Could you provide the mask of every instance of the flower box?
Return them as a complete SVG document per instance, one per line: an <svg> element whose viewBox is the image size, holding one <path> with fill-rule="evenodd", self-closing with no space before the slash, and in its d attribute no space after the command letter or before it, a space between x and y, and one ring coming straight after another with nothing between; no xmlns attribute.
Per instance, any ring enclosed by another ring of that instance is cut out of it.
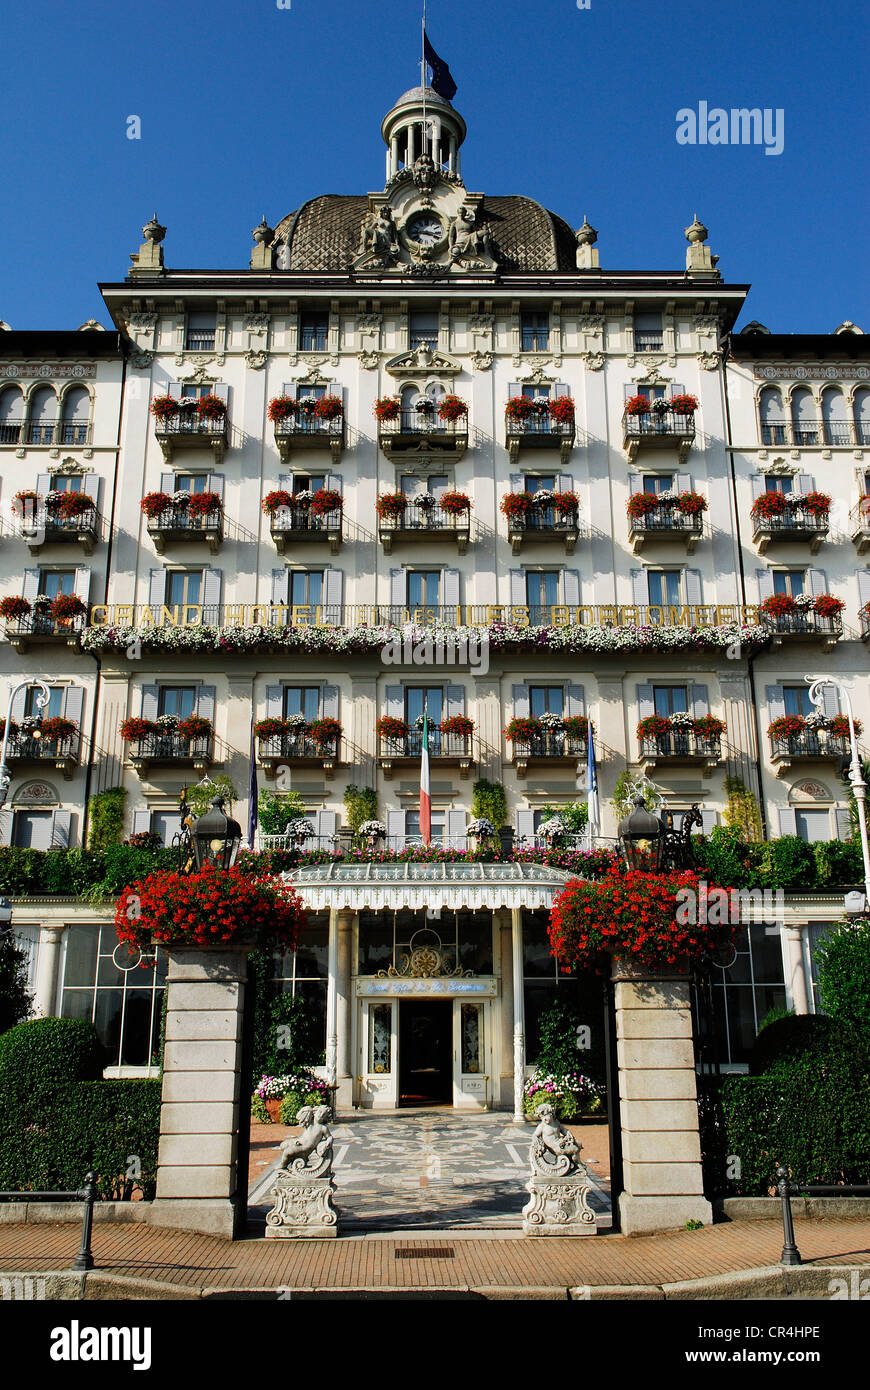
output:
<svg viewBox="0 0 870 1390"><path fill-rule="evenodd" d="M317 420L335 420L343 417L343 402L340 396L324 396L317 400L312 413Z"/></svg>
<svg viewBox="0 0 870 1390"><path fill-rule="evenodd" d="M537 413L535 399L522 395L518 395L508 399L505 408L505 416L507 421L525 421Z"/></svg>
<svg viewBox="0 0 870 1390"><path fill-rule="evenodd" d="M54 742L70 739L79 733L79 726L75 721L61 716L54 716L41 721L39 728L43 740Z"/></svg>
<svg viewBox="0 0 870 1390"><path fill-rule="evenodd" d="M297 412L297 403L295 399L286 396L282 396L271 399L268 406L268 417L271 422L280 422L294 417Z"/></svg>
<svg viewBox="0 0 870 1390"><path fill-rule="evenodd" d="M155 722L141 717L129 717L122 721L119 730L122 740L130 742L139 740L157 732L157 726Z"/></svg>
<svg viewBox="0 0 870 1390"><path fill-rule="evenodd" d="M629 398L625 403L624 410L627 415L634 416L647 415L650 411L650 402L649 398L643 395L636 395Z"/></svg>
<svg viewBox="0 0 870 1390"><path fill-rule="evenodd" d="M558 396L548 401L548 411L551 419L564 424L573 423L575 416L575 401L569 396Z"/></svg>
<svg viewBox="0 0 870 1390"><path fill-rule="evenodd" d="M535 717L513 717L504 730L504 735L510 742L530 742L542 733L541 721Z"/></svg>
<svg viewBox="0 0 870 1390"><path fill-rule="evenodd" d="M306 916L302 902L291 886L277 879L252 878L247 870L237 866L225 871L210 864L197 873L186 875L167 871L155 873L126 887L116 904L115 927L120 940L145 951L155 942L189 946L220 946L240 940L247 942L253 937L260 946L285 950L295 949Z"/></svg>
<svg viewBox="0 0 870 1390"><path fill-rule="evenodd" d="M6 596L0 600L0 616L9 620L19 620L30 614L32 607L28 600L20 596Z"/></svg>
<svg viewBox="0 0 870 1390"><path fill-rule="evenodd" d="M383 715L376 721L376 732L379 737L396 741L404 740L409 735L409 726L406 720L388 715Z"/></svg>
<svg viewBox="0 0 870 1390"><path fill-rule="evenodd" d="M322 488L313 493L310 505L312 514L316 516L325 515L342 508L342 495L338 491Z"/></svg>
<svg viewBox="0 0 870 1390"><path fill-rule="evenodd" d="M754 501L751 511L753 517L759 519L766 519L779 517L793 508L787 496L779 492L771 492L765 491Z"/></svg>
<svg viewBox="0 0 870 1390"><path fill-rule="evenodd" d="M638 722L636 730L637 737L641 740L667 736L671 730L671 725L668 719L653 715L643 718Z"/></svg>
<svg viewBox="0 0 870 1390"><path fill-rule="evenodd" d="M213 732L213 726L210 720L197 715L191 715L177 722L177 731L180 737L187 740L203 739L211 736Z"/></svg>
<svg viewBox="0 0 870 1390"><path fill-rule="evenodd" d="M438 415L441 420L450 421L458 420L467 416L468 410L467 403L459 396L448 394L441 399L438 406Z"/></svg>
<svg viewBox="0 0 870 1390"><path fill-rule="evenodd" d="M195 407L197 416L201 419L210 420L223 420L227 412L227 404L222 398L212 394L207 395L197 398Z"/></svg>
<svg viewBox="0 0 870 1390"><path fill-rule="evenodd" d="M453 715L442 720L439 727L442 734L449 736L454 736L468 738L474 731L475 725L473 720L465 715Z"/></svg>
<svg viewBox="0 0 870 1390"><path fill-rule="evenodd" d="M87 607L78 596L70 594L58 594L52 601L49 611L52 618L55 622L67 623L87 613Z"/></svg>
<svg viewBox="0 0 870 1390"><path fill-rule="evenodd" d="M567 492L554 492L552 496L552 505L562 518L576 517L579 507L579 498L575 492L565 491Z"/></svg>
<svg viewBox="0 0 870 1390"><path fill-rule="evenodd" d="M799 504L806 511L819 516L827 517L829 512L832 500L830 496L820 492L815 491L799 496Z"/></svg>
<svg viewBox="0 0 870 1390"><path fill-rule="evenodd" d="M336 744L342 735L342 725L337 719L330 717L321 717L310 722L307 731L309 736L321 747L330 744Z"/></svg>
<svg viewBox="0 0 870 1390"><path fill-rule="evenodd" d="M377 498L376 507L378 515L381 519L397 518L403 515L408 500L403 492L379 494Z"/></svg>
<svg viewBox="0 0 870 1390"><path fill-rule="evenodd" d="M150 410L152 416L159 421L163 421L174 414L178 413L179 407L179 401L173 397L167 396L156 397L151 401Z"/></svg>
<svg viewBox="0 0 870 1390"><path fill-rule="evenodd" d="M269 717L255 723L253 730L255 737L265 740L279 737L290 732L291 728L288 719L276 717Z"/></svg>
<svg viewBox="0 0 870 1390"><path fill-rule="evenodd" d="M524 520L533 502L533 494L524 491L520 492L513 492L503 495L501 502L501 509L504 515L510 519Z"/></svg>
<svg viewBox="0 0 870 1390"><path fill-rule="evenodd" d="M697 398L689 394L678 394L671 397L669 403L670 408L675 414L682 415L689 415L694 413L698 407L698 402Z"/></svg>
<svg viewBox="0 0 870 1390"><path fill-rule="evenodd" d="M791 595L783 594L774 594L764 599L760 606L760 613L774 617L779 617L798 612L798 606Z"/></svg>
<svg viewBox="0 0 870 1390"><path fill-rule="evenodd" d="M782 716L771 722L768 728L768 732L771 738L779 740L798 736L805 732L809 726L804 716L791 714Z"/></svg>
<svg viewBox="0 0 870 1390"><path fill-rule="evenodd" d="M140 506L143 513L150 518L158 516L173 507L173 497L165 492L159 491L146 494L141 500Z"/></svg>
<svg viewBox="0 0 870 1390"><path fill-rule="evenodd" d="M288 491L282 489L280 490L275 490L267 494L263 500L261 506L263 511L271 515L281 508L290 507L294 504L294 495Z"/></svg>
<svg viewBox="0 0 870 1390"><path fill-rule="evenodd" d="M399 397L395 396L391 397L383 397L376 400L374 406L374 414L379 422L398 419L401 411L401 402Z"/></svg>
<svg viewBox="0 0 870 1390"><path fill-rule="evenodd" d="M192 493L189 497L188 510L190 517L204 517L213 515L222 509L222 501L220 495L214 492L203 491L199 493Z"/></svg>
<svg viewBox="0 0 870 1390"><path fill-rule="evenodd" d="M471 506L470 498L465 493L458 491L447 491L442 494L439 501L440 509L450 515L460 515L469 511Z"/></svg>

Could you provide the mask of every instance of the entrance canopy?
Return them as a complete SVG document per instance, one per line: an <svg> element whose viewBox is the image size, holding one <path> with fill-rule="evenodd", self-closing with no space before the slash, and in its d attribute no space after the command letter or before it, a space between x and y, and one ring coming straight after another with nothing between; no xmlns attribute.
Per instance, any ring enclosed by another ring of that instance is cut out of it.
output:
<svg viewBox="0 0 870 1390"><path fill-rule="evenodd" d="M550 908L566 880L563 873L546 865L518 863L451 862L447 863L410 861L354 864L338 861L327 864L306 866L282 877L291 880L309 909L418 909L436 906L455 909Z"/></svg>

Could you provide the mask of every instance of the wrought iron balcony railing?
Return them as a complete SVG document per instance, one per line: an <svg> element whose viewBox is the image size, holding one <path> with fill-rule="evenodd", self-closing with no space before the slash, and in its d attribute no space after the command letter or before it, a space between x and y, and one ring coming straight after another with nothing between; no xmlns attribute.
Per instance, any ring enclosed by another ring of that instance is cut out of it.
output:
<svg viewBox="0 0 870 1390"><path fill-rule="evenodd" d="M64 641L74 646L78 645L78 638L85 626L85 613L68 619L55 619L47 612L37 610L18 618L5 620L5 629L7 637L14 646L25 645L30 641L60 642Z"/></svg>
<svg viewBox="0 0 870 1390"><path fill-rule="evenodd" d="M460 553L464 553L470 534L470 510L454 513L445 512L437 502L431 505L420 504L410 497L397 515L378 517L378 532L386 553L390 553L392 541L397 537L416 539L437 539L442 538L455 539Z"/></svg>
<svg viewBox="0 0 870 1390"><path fill-rule="evenodd" d="M87 555L92 553L100 534L100 517L94 505L75 515L64 515L60 510L29 500L19 504L21 509L19 520L20 533L34 554L38 554L43 544L74 543L81 545Z"/></svg>
<svg viewBox="0 0 870 1390"><path fill-rule="evenodd" d="M563 760L585 761L587 757L587 738L570 735L562 731L544 731L526 740L513 740L511 744L513 764L521 770L530 762L565 761Z"/></svg>
<svg viewBox="0 0 870 1390"><path fill-rule="evenodd" d="M340 736L325 741L317 741L307 734L284 733L273 737L258 739L260 761L325 761L336 762L339 756Z"/></svg>
<svg viewBox="0 0 870 1390"><path fill-rule="evenodd" d="M222 505L209 514L192 514L187 506L172 506L161 512L147 518L147 531L154 540L157 553L162 553L166 543L172 541L206 542L214 553L223 539L224 510Z"/></svg>
<svg viewBox="0 0 870 1390"><path fill-rule="evenodd" d="M56 422L48 424L26 423L22 421L7 420L0 424L0 444L61 445L88 445L91 441L91 424L67 422Z"/></svg>
<svg viewBox="0 0 870 1390"><path fill-rule="evenodd" d="M344 446L345 432L344 415L329 419L320 418L312 414L301 413L275 422L274 430L276 443L282 460L286 462L293 448L329 448L336 460L340 455Z"/></svg>
<svg viewBox="0 0 870 1390"><path fill-rule="evenodd" d="M59 763L65 761L78 762L81 734L77 732L67 737L53 739L33 736L24 731L10 733L7 749L7 756L10 761L45 762Z"/></svg>
<svg viewBox="0 0 870 1390"><path fill-rule="evenodd" d="M870 547L870 495L864 495L850 511L850 529L852 541L857 547L859 554L865 554Z"/></svg>
<svg viewBox="0 0 870 1390"><path fill-rule="evenodd" d="M673 507L661 506L640 516L629 517L629 533L635 553L639 552L646 540L676 540L685 544L688 553L693 553L703 533L703 516L701 512L690 514Z"/></svg>
<svg viewBox="0 0 870 1390"><path fill-rule="evenodd" d="M309 505L297 504L292 506L278 508L270 514L270 531L279 553L284 553L288 545L295 543L328 543L331 553L336 553L342 541L343 525L343 509L338 507L327 513L313 514Z"/></svg>
<svg viewBox="0 0 870 1390"><path fill-rule="evenodd" d="M213 735L209 734L193 738L186 738L177 733L152 733L129 743L132 762L136 763L161 762L175 762L199 764L211 762Z"/></svg>
<svg viewBox="0 0 870 1390"><path fill-rule="evenodd" d="M635 458L640 448L645 446L666 447L677 446L680 461L687 455L695 438L696 430L694 413L682 414L673 412L636 414L625 411L623 417L623 431L624 447L631 461Z"/></svg>
<svg viewBox="0 0 870 1390"><path fill-rule="evenodd" d="M468 439L468 422L467 414L451 420L442 420L435 409L430 412L414 410L401 410L395 418L378 421L378 441L385 453L390 453L418 449L427 453L447 453L459 458L466 450Z"/></svg>
<svg viewBox="0 0 870 1390"><path fill-rule="evenodd" d="M573 447L576 434L575 419L563 420L555 419L548 414L534 414L521 419L505 416L505 444L512 461L516 461L522 448L558 448L560 452L560 462L566 463Z"/></svg>
<svg viewBox="0 0 870 1390"><path fill-rule="evenodd" d="M753 540L758 543L760 553L764 553L771 540L787 540L808 543L812 553L816 553L829 532L829 516L827 511L817 512L806 509L797 503L784 512L768 516L760 516L753 512L751 516L753 527Z"/></svg>
<svg viewBox="0 0 870 1390"><path fill-rule="evenodd" d="M429 727L429 756L433 759L470 760L473 755L473 735L442 734L437 728ZM408 758L420 759L422 752L422 731L413 730L401 738L394 739L379 736L379 758L384 759Z"/></svg>
<svg viewBox="0 0 870 1390"><path fill-rule="evenodd" d="M672 730L667 733L639 739L641 759L664 760L717 762L721 760L721 737L717 735L710 736L697 734L690 730Z"/></svg>
<svg viewBox="0 0 870 1390"><path fill-rule="evenodd" d="M782 738L770 735L771 757L774 762L785 759L838 759L850 756L849 737L831 734L828 729L807 729L797 734Z"/></svg>
<svg viewBox="0 0 870 1390"><path fill-rule="evenodd" d="M870 444L870 423L860 422L824 422L820 424L774 422L760 425L761 444L774 445L813 446L817 445L834 446L865 446Z"/></svg>
<svg viewBox="0 0 870 1390"><path fill-rule="evenodd" d="M212 451L217 462L221 462L228 445L230 425L226 415L216 418L204 418L199 416L195 410L181 410L175 413L155 419L155 434L165 458L171 462L175 448L183 446L207 447Z"/></svg>
<svg viewBox="0 0 870 1390"><path fill-rule="evenodd" d="M811 639L820 638L825 642L832 644L842 636L842 620L840 616L824 616L810 609L804 609L790 613L771 615L762 611L760 615L761 621L777 638Z"/></svg>

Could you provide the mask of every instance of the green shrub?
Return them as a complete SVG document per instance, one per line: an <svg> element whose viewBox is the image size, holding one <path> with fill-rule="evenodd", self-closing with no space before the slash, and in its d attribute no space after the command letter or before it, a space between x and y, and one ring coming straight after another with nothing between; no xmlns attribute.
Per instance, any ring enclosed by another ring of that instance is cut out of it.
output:
<svg viewBox="0 0 870 1390"><path fill-rule="evenodd" d="M293 820L304 817L305 813L305 805L300 793L295 790L282 794L266 790L260 793L258 799L258 819L260 830L265 834L282 834Z"/></svg>
<svg viewBox="0 0 870 1390"><path fill-rule="evenodd" d="M842 1025L823 1014L813 1015L791 1015L771 1022L759 1032L754 1043L750 1059L750 1074L754 1076L789 1070L809 1056L826 1052L832 1048L839 1049L848 1042Z"/></svg>
<svg viewBox="0 0 870 1390"><path fill-rule="evenodd" d="M369 787L357 787L349 784L344 791L344 803L347 813L347 823L350 830L355 835L366 821L378 819L378 801L376 789Z"/></svg>
<svg viewBox="0 0 870 1390"><path fill-rule="evenodd" d="M586 801L577 801L560 806L546 805L541 808L542 820L546 818L559 817L565 825L567 833L574 834L581 834L585 831L588 824L588 805Z"/></svg>
<svg viewBox="0 0 870 1390"><path fill-rule="evenodd" d="M251 1102L251 1118L254 1122L264 1124L272 1124L272 1119L265 1102L260 1096L255 1093L252 1097Z"/></svg>
<svg viewBox="0 0 870 1390"><path fill-rule="evenodd" d="M0 1095L9 1103L25 1106L30 1114L54 1103L56 1097L77 1082L100 1079L104 1063L104 1054L93 1025L82 1020L54 1018L40 1018L18 1024L0 1037Z"/></svg>
<svg viewBox="0 0 870 1390"><path fill-rule="evenodd" d="M835 840L815 842L812 847L816 868L817 886L821 888L842 887L852 884L858 885L863 882L863 865L861 849L859 843Z"/></svg>
<svg viewBox="0 0 870 1390"><path fill-rule="evenodd" d="M816 862L812 845L795 836L784 836L760 845L759 879L760 886L787 891L795 889L814 887L816 882Z"/></svg>
<svg viewBox="0 0 870 1390"><path fill-rule="evenodd" d="M282 1097L280 1111L280 1123L284 1125L293 1125L297 1123L298 1111L304 1106L316 1107L328 1103L328 1095L321 1089L314 1090L302 1086L291 1089Z"/></svg>
<svg viewBox="0 0 870 1390"><path fill-rule="evenodd" d="M846 923L835 933L816 946L816 953L821 1001L824 1007L831 1015L860 1030L865 1037L870 1037L870 921L863 919L854 923Z"/></svg>
<svg viewBox="0 0 870 1390"><path fill-rule="evenodd" d="M96 794L89 799L87 808L88 824L88 849L94 852L101 852L112 845L119 844L122 838L125 807L126 789L122 787L113 787Z"/></svg>
<svg viewBox="0 0 870 1390"><path fill-rule="evenodd" d="M27 965L25 953L18 944L9 927L0 929L0 1035L27 1018L31 1010L32 997L27 990Z"/></svg>
<svg viewBox="0 0 870 1390"><path fill-rule="evenodd" d="M742 839L738 830L723 826L715 826L709 837L693 837L693 848L697 867L704 872L711 883L743 888L751 886L754 874L751 864L752 857L750 848Z"/></svg>
<svg viewBox="0 0 870 1390"><path fill-rule="evenodd" d="M508 813L506 795L502 784L481 778L474 783L472 794L472 816L477 819L488 819L497 831L506 823Z"/></svg>

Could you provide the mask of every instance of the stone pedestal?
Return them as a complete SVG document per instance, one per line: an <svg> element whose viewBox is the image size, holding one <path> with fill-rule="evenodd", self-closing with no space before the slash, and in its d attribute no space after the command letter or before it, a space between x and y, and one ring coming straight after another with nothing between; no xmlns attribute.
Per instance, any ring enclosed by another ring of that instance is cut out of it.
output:
<svg viewBox="0 0 870 1390"><path fill-rule="evenodd" d="M628 961L613 961L619 1076L624 1188L619 1200L621 1231L626 1235L684 1227L689 1219L712 1225L712 1209L703 1191L689 978L672 972L655 972Z"/></svg>
<svg viewBox="0 0 870 1390"><path fill-rule="evenodd" d="M331 1175L315 1178L308 1177L303 1173L279 1171L270 1194L276 1203L266 1216L266 1238L308 1238L323 1239L337 1236L338 1214L333 1205L333 1196L336 1190Z"/></svg>
<svg viewBox="0 0 870 1390"><path fill-rule="evenodd" d="M526 1185L530 1200L523 1209L523 1233L529 1236L579 1236L596 1234L596 1217L588 1203L589 1183L584 1169L580 1166L577 1171L567 1176L544 1177L534 1174Z"/></svg>
<svg viewBox="0 0 870 1390"><path fill-rule="evenodd" d="M215 947L168 946L167 1014L156 1197L149 1211L150 1224L233 1237L245 1221L248 1193L238 1191L238 1144L240 1105L250 1099L241 1096L242 1032L248 957L253 945Z"/></svg>

